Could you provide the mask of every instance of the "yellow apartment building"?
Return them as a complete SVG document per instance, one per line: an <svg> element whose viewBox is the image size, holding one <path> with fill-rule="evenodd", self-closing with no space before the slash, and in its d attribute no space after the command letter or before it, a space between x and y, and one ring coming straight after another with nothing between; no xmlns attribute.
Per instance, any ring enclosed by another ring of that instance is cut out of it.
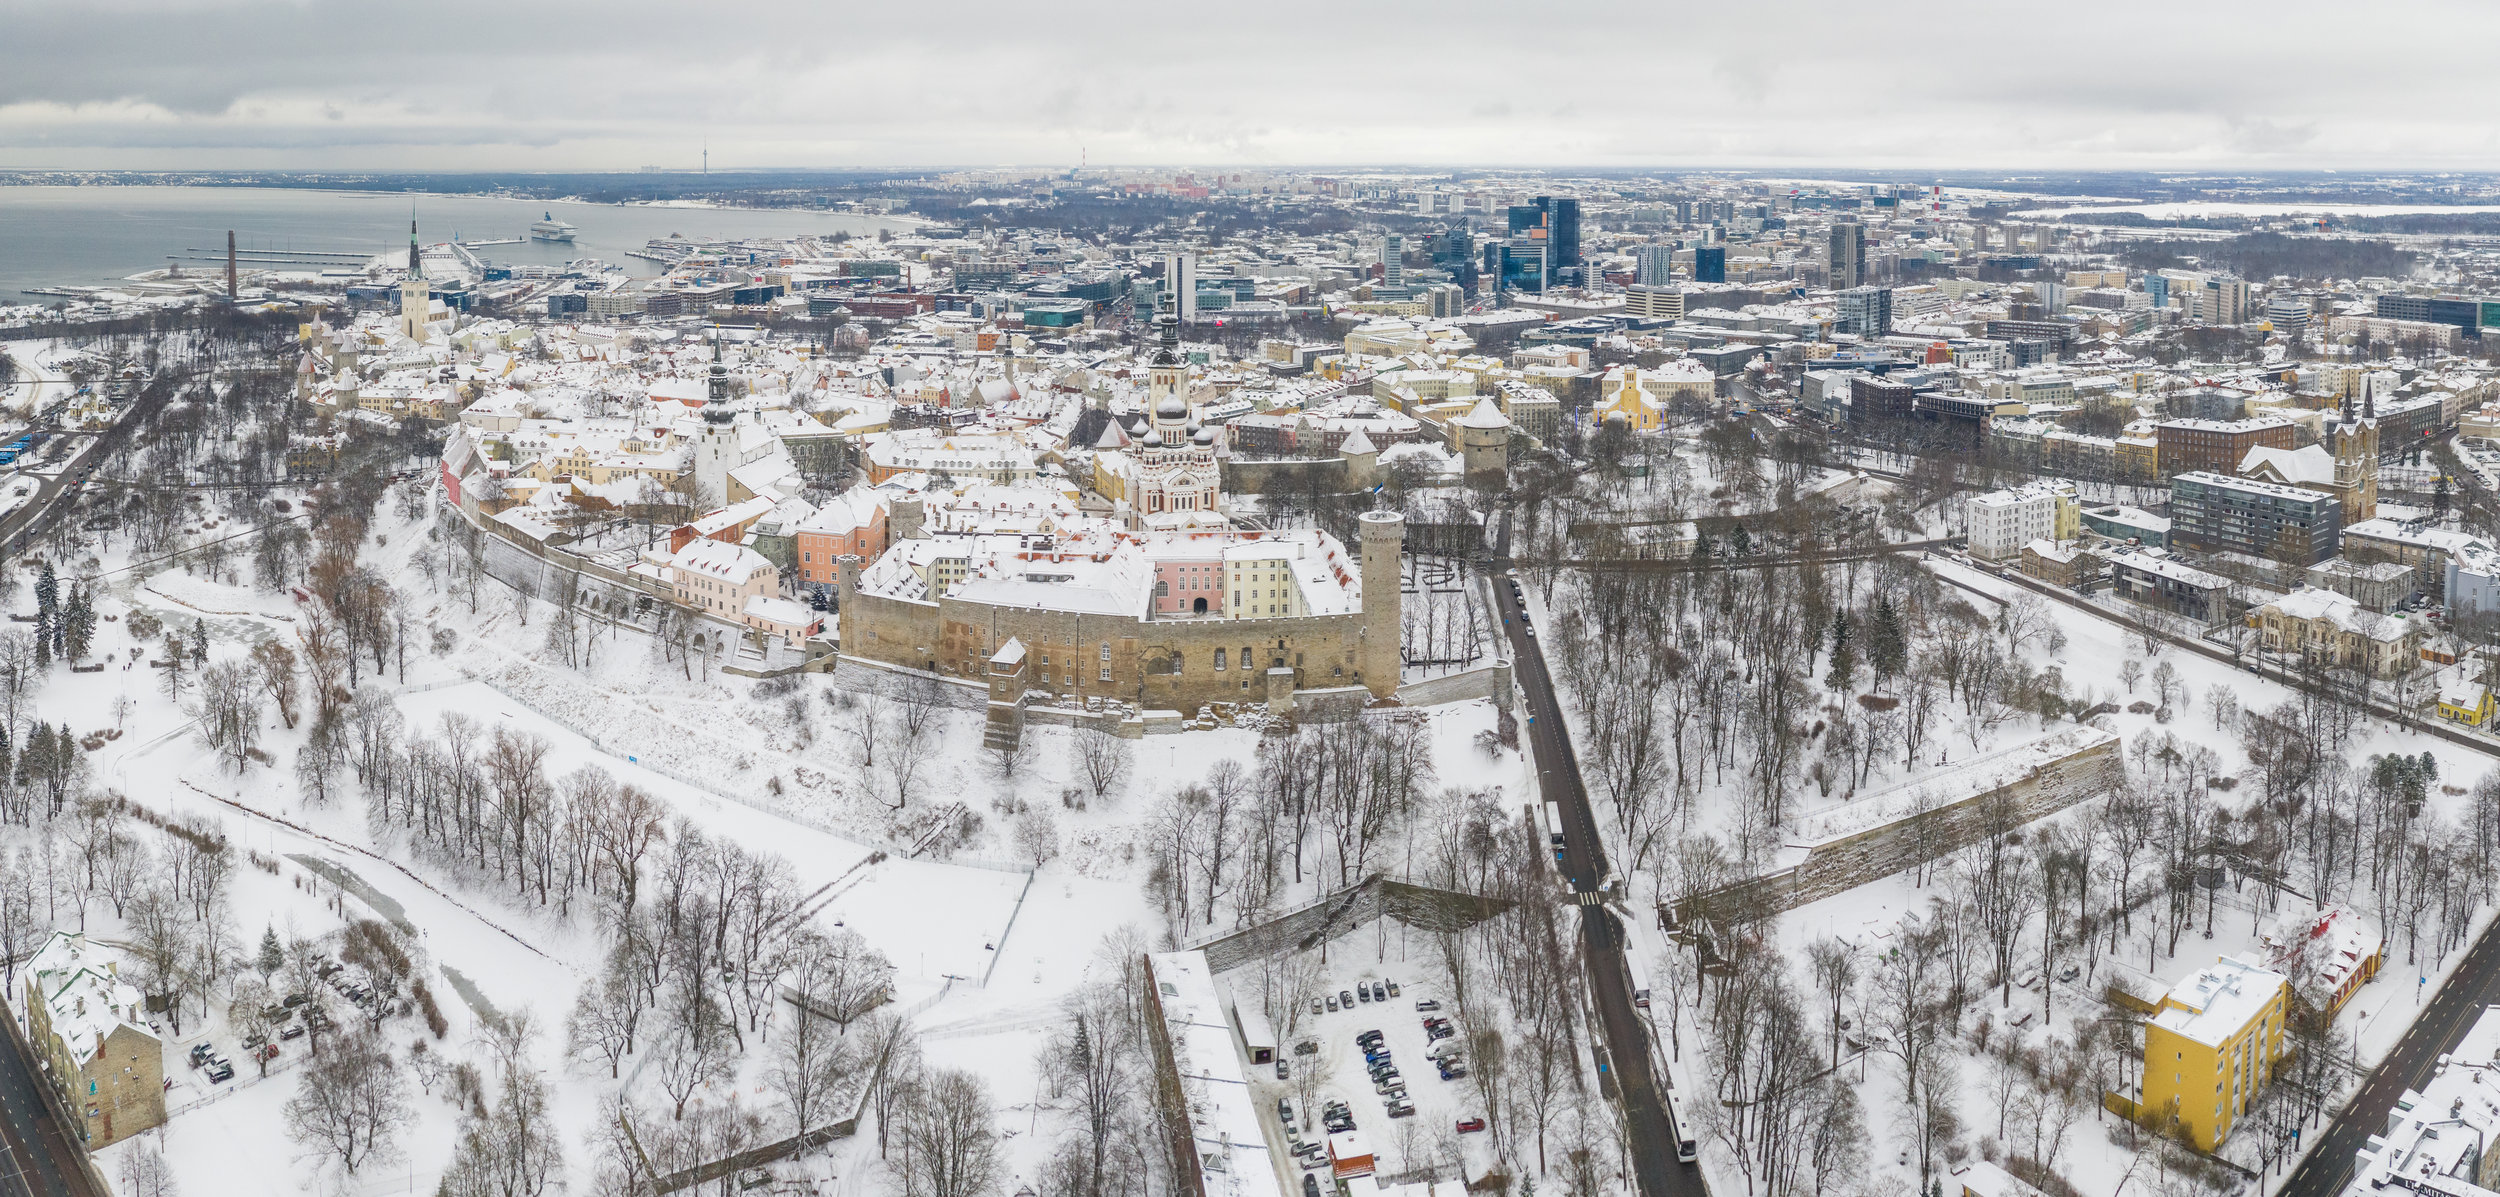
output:
<svg viewBox="0 0 2500 1197"><path fill-rule="evenodd" d="M2146 1021L2141 1109L2160 1123L2173 1123L2181 1136L2204 1150L2213 1150L2229 1133L2236 1118L2248 1111L2280 1056L2288 1004L2288 978L2238 957L2224 957L2167 993Z"/></svg>

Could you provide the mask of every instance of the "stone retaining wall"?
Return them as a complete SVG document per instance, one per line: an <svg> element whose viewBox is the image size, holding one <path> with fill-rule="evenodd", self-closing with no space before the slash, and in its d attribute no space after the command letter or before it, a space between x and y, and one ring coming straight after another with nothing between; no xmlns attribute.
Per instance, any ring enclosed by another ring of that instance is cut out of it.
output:
<svg viewBox="0 0 2500 1197"><path fill-rule="evenodd" d="M2023 825L2111 791L2124 781L2119 739L2111 734L2030 770L2022 777L1811 847L1805 860L1792 867L1746 880L1697 899L1708 904L1730 903L1776 913L1853 889L1947 855L1986 836L2002 817ZM1677 910L1679 921L1691 915L1695 899L1687 899Z"/></svg>
<svg viewBox="0 0 2500 1197"><path fill-rule="evenodd" d="M1399 700L1409 705L1433 705L1478 699L1490 699L1506 702L1511 694L1512 669L1508 659L1496 659L1485 664L1437 677L1421 679L1401 685L1397 693Z"/></svg>
<svg viewBox="0 0 2500 1197"><path fill-rule="evenodd" d="M1257 959L1315 948L1324 939L1339 935L1384 916L1411 927L1431 931L1460 930L1510 909L1507 901L1392 880L1376 873L1307 905L1254 926L1190 944L1191 949L1205 951L1211 971L1222 972Z"/></svg>

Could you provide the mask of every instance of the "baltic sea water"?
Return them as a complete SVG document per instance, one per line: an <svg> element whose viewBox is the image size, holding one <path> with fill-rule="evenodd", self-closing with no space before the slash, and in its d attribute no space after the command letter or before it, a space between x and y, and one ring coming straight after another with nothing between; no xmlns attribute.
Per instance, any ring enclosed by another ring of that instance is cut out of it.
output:
<svg viewBox="0 0 2500 1197"><path fill-rule="evenodd" d="M423 241L526 239L529 226L547 211L579 228L571 244L529 241L476 248L478 256L497 263L560 265L576 258L598 258L646 276L660 273L660 264L626 255L651 240L677 233L696 238L780 237L845 232L860 236L905 223L866 216L795 209L695 208L553 202L478 196L234 187L148 186L0 186L0 305L34 301L23 289L46 286L107 286L193 250L220 261L182 261L184 271L221 272L227 230L236 232L238 249L404 254L412 208Z"/></svg>

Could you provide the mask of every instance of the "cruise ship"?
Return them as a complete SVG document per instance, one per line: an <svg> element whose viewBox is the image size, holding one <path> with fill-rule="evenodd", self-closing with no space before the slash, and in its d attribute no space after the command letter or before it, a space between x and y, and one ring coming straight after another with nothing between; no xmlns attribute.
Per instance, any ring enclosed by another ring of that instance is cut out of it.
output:
<svg viewBox="0 0 2500 1197"><path fill-rule="evenodd" d="M577 228L568 222L554 219L550 210L541 220L530 227L531 240L569 243L575 240Z"/></svg>

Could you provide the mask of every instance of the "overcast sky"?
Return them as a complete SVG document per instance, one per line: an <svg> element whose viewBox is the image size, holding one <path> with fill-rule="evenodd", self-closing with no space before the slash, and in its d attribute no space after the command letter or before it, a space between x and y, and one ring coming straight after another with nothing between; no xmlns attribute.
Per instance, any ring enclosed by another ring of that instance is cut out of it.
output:
<svg viewBox="0 0 2500 1197"><path fill-rule="evenodd" d="M707 3L419 0L388 4L269 0L0 0L0 168L581 169L694 168L708 136L714 169L1091 163L1218 165L1709 165L2028 168L2293 169L2323 167L2500 169L2500 135L2487 60L2500 30L2500 6L2478 0L2105 1L2052 6L1943 0L1738 2L1542 0L1392 4L1308 1L1161 5L1013 0Z"/></svg>

